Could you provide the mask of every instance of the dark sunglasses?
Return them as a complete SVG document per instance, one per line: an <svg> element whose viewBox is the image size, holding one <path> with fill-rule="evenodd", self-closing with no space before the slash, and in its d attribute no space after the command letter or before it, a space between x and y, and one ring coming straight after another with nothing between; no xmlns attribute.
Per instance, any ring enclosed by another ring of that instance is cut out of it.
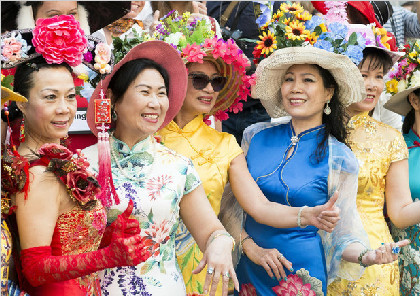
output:
<svg viewBox="0 0 420 296"><path fill-rule="evenodd" d="M188 75L189 78L192 78L193 87L198 90L202 90L203 89L210 83L214 91L217 92L221 91L225 85L227 81L227 78L222 76L216 76L212 78L211 78L205 74L199 73L193 73Z"/></svg>

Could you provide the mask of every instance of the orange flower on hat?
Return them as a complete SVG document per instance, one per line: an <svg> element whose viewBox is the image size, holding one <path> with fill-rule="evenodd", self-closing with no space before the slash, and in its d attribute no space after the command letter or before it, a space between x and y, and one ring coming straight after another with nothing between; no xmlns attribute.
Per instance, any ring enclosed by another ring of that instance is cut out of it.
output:
<svg viewBox="0 0 420 296"><path fill-rule="evenodd" d="M290 4L286 3L282 3L279 9L285 13L294 13L294 14L303 12L304 10L303 6L297 3Z"/></svg>
<svg viewBox="0 0 420 296"><path fill-rule="evenodd" d="M286 35L289 39L296 40L303 40L307 39L310 35L310 31L305 29L304 23L297 21L293 21L285 28L286 30Z"/></svg>
<svg viewBox="0 0 420 296"><path fill-rule="evenodd" d="M257 42L257 49L262 49L261 54L268 54L273 52L273 50L277 48L277 42L276 38L272 33L271 31L266 32L263 32L263 36L260 35L259 38L262 40Z"/></svg>

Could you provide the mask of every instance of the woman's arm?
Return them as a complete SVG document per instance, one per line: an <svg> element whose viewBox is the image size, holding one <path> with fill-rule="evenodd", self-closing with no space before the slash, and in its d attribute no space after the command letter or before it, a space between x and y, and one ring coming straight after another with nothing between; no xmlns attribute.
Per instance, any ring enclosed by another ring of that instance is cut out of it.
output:
<svg viewBox="0 0 420 296"><path fill-rule="evenodd" d="M233 267L231 251L233 247L232 239L227 233L223 226L217 218L211 207L203 188L201 184L191 192L183 196L180 203L180 214L184 223L194 238L203 254L203 258L194 272L199 273L207 263L208 269L212 268L215 271L211 273L207 272L206 279L204 285L204 292L206 295L211 281L214 283L211 288L210 295L214 295L216 291L220 276L229 273L234 283L236 289L239 291L239 284ZM223 276L223 295L227 295L229 278Z"/></svg>
<svg viewBox="0 0 420 296"><path fill-rule="evenodd" d="M404 228L415 224L420 223L420 202L413 202L411 196L409 185L408 160L404 159L394 162L392 162L386 176L385 193L387 212L393 224L399 228Z"/></svg>
<svg viewBox="0 0 420 296"><path fill-rule="evenodd" d="M277 203L268 201L254 180L249 172L245 158L243 153L232 160L229 169L229 180L234 194L242 208L259 223L279 228L286 228L297 227L297 219L300 208L287 206ZM321 206L312 207L308 207L301 211L301 226L312 225L328 232L331 232L336 224L339 220L339 209L333 205L338 197L336 193L327 203Z"/></svg>

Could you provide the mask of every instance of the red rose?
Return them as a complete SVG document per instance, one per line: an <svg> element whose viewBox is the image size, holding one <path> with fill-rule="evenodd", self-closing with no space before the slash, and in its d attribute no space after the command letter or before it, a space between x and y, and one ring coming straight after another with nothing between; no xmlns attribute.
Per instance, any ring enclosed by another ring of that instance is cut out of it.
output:
<svg viewBox="0 0 420 296"><path fill-rule="evenodd" d="M87 47L87 40L84 35L84 33L79 24L72 15L61 15L50 18L37 20L35 29L33 31L33 37L32 41L37 52L43 55L44 59L51 64L60 64L65 62L71 66L78 66L82 61L84 52Z"/></svg>
<svg viewBox="0 0 420 296"><path fill-rule="evenodd" d="M39 153L40 157L45 157L49 159L54 159L69 160L73 157L73 153L65 147L61 145L55 144L44 144L38 151L38 155Z"/></svg>
<svg viewBox="0 0 420 296"><path fill-rule="evenodd" d="M93 196L99 193L99 186L96 180L90 176L89 172L85 170L79 170L69 173L65 176L62 177L67 179L64 180L74 198L81 202L83 204L85 204L92 199Z"/></svg>

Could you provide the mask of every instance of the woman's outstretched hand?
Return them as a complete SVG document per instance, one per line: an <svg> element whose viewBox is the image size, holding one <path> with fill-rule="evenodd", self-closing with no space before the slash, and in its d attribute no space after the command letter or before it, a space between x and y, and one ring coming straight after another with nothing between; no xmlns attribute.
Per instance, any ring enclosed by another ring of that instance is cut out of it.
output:
<svg viewBox="0 0 420 296"><path fill-rule="evenodd" d="M385 243L375 250L371 250L367 252L362 258L362 263L368 266L376 264L387 264L392 262L398 259L398 256L401 248L410 244L410 240L406 239L405 240L399 241L395 243Z"/></svg>
<svg viewBox="0 0 420 296"><path fill-rule="evenodd" d="M335 227L340 219L340 209L334 205L337 200L339 195L337 191L325 204L319 206L304 208L301 214L301 226L311 225L328 232L332 232Z"/></svg>
<svg viewBox="0 0 420 296"><path fill-rule="evenodd" d="M203 289L206 296L211 283L210 295L215 295L220 278L223 282L222 290L223 296L228 296L228 289L229 279L232 278L236 290L239 291L239 284L233 265L231 252L233 247L231 238L226 235L219 235L212 240L208 245L202 259L197 267L193 272L195 274L201 272L207 264L207 272Z"/></svg>

